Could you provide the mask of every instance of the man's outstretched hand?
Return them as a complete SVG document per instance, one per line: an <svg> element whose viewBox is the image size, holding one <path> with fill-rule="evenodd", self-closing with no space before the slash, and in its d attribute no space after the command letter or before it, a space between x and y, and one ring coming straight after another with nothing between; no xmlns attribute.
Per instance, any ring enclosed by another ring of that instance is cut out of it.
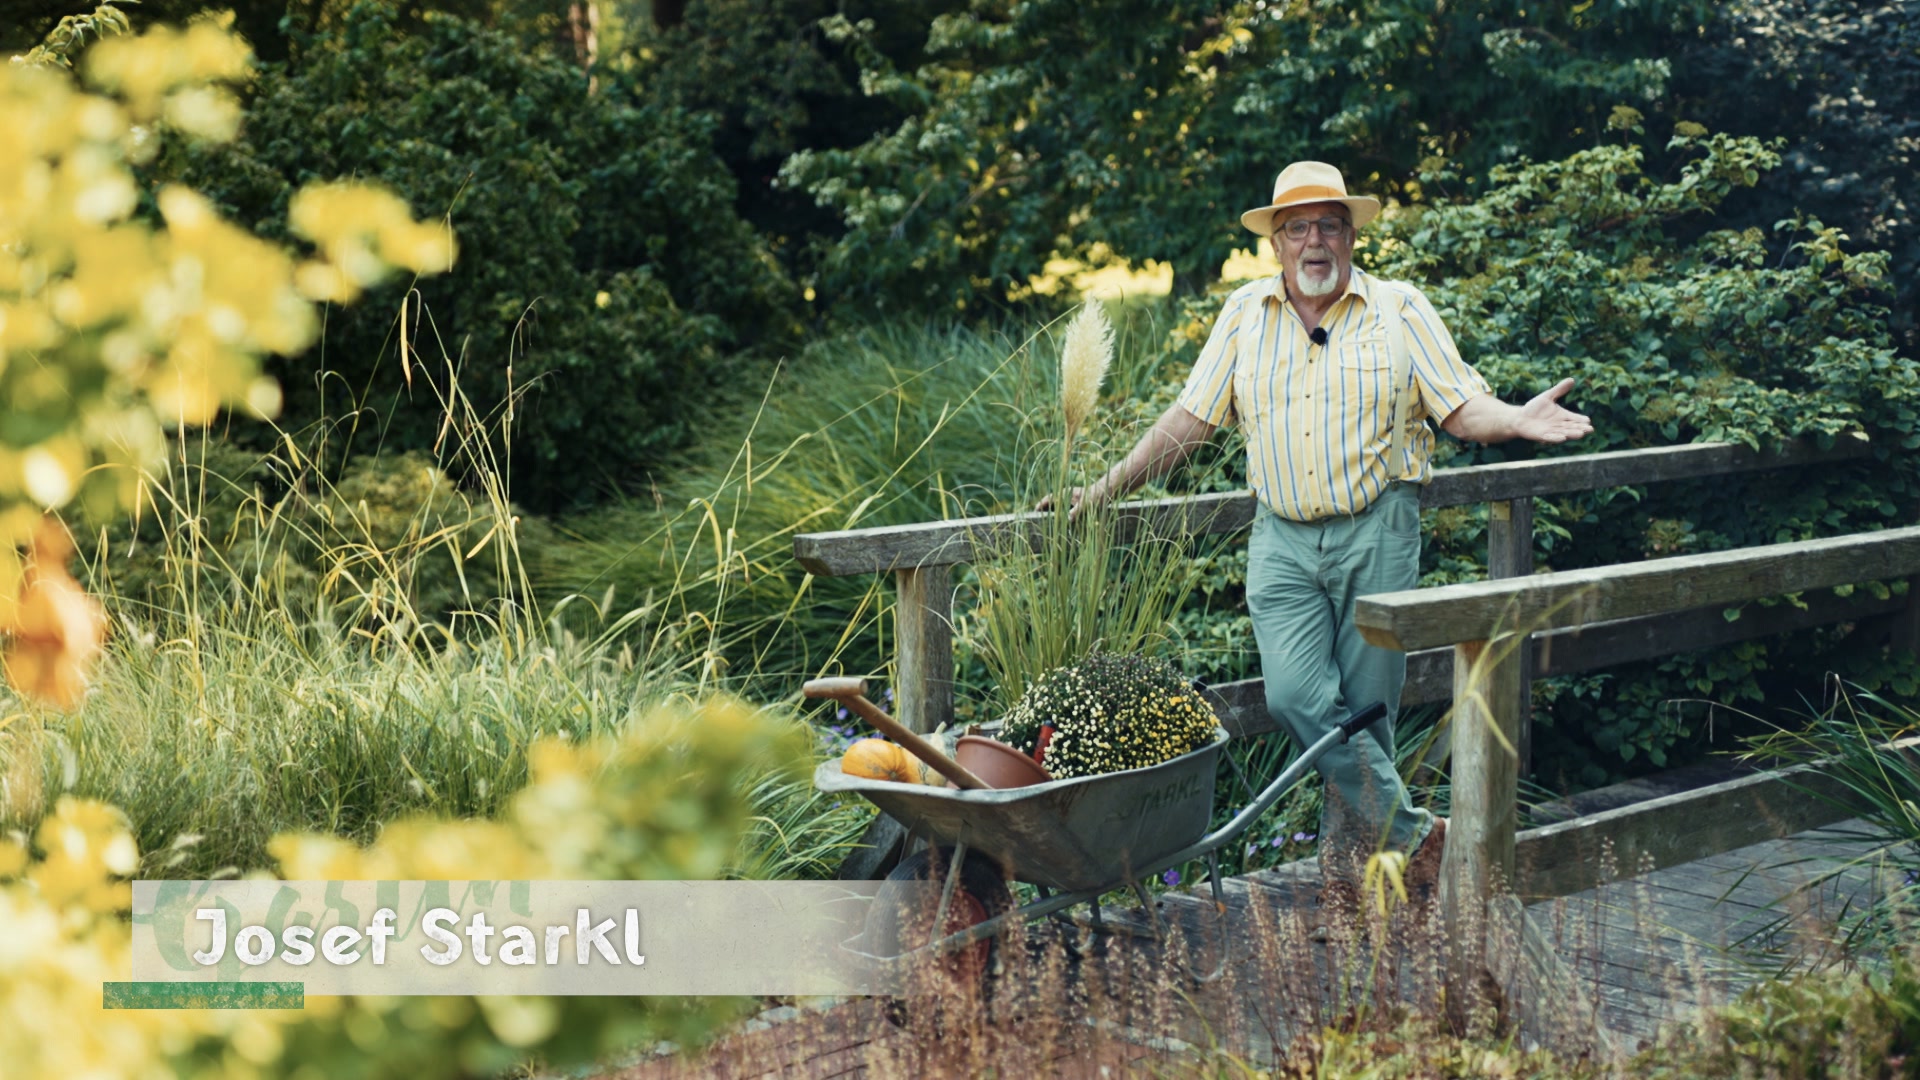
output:
<svg viewBox="0 0 1920 1080"><path fill-rule="evenodd" d="M1071 492L1069 498L1069 519L1076 519L1085 509L1086 489L1082 487L1074 487ZM1046 512L1056 508L1053 494L1049 493L1041 498L1034 506L1035 512Z"/></svg>
<svg viewBox="0 0 1920 1080"><path fill-rule="evenodd" d="M1558 402L1574 385L1575 379L1567 378L1522 405L1512 423L1514 435L1531 441L1545 443L1560 443L1579 439L1591 433L1594 427L1588 417L1565 408Z"/></svg>

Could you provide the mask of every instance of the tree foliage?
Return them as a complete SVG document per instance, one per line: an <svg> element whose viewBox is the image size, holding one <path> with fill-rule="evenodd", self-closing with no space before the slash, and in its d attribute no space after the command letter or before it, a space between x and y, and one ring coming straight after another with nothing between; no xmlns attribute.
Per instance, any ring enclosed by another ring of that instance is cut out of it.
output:
<svg viewBox="0 0 1920 1080"><path fill-rule="evenodd" d="M1239 209L1260 204L1279 166L1297 157L1336 161L1367 190L1420 194L1409 179L1421 162L1444 162L1470 176L1525 154L1548 158L1594 140L1613 104L1658 99L1669 77L1662 40L1697 23L1704 5L1670 0L1562 5L1383 0L1337 5L1281 0L983 3L934 19L926 44L932 61L912 71L896 67L878 48L862 48L873 25L838 17L822 24L861 59L863 85L898 102L909 115L898 127L853 149L812 148L789 159L782 180L839 213L846 227L820 271L823 291L875 307L946 310L1002 297L1058 253L1168 260L1196 286L1248 239L1235 223Z"/></svg>
<svg viewBox="0 0 1920 1080"><path fill-rule="evenodd" d="M697 0L679 6L672 20L639 20L629 29L627 50L608 63L629 72L649 100L673 104L711 119L713 148L740 185L739 210L788 266L809 269L814 256L807 239L837 236L842 230L838 216L803 193L775 184L785 158L804 148L852 148L904 119L900 104L887 96L865 94L854 45L908 71L925 62L926 27L937 15L966 8L963 0ZM821 23L836 16L860 21L871 28L855 43L828 32Z"/></svg>
<svg viewBox="0 0 1920 1080"><path fill-rule="evenodd" d="M733 209L733 181L707 149L707 125L681 110L636 99L615 81L591 92L585 73L566 62L526 50L512 36L431 12L417 34L399 34L395 14L368 3L349 12L341 29L314 37L296 64L268 67L261 76L240 141L166 164L264 236L284 233L289 192L309 176L347 174L381 179L419 206L444 214L463 238L462 258L445 278L387 288L354 311L329 314L323 352L279 368L290 423L351 421L376 428L378 445L397 450L433 448L442 433L455 372L462 392L485 409L516 397L504 420L514 497L536 507L563 506L591 495L596 485L631 481L687 436L697 410L729 371L729 357L765 342L787 340L794 329L792 288ZM405 331L397 324L401 297L416 294ZM396 338L404 332L418 352L404 364Z"/></svg>
<svg viewBox="0 0 1920 1080"><path fill-rule="evenodd" d="M1767 174L1737 214L1764 222L1805 212L1842 229L1858 248L1886 250L1891 256L1890 275L1901 296L1891 313L1911 355L1917 344L1915 280L1920 279L1920 229L1913 177L1920 160L1920 9L1910 0L1859 3L1852 0L1747 0L1722 7L1700 38L1682 53L1674 89L1674 114L1731 132L1783 139L1784 167Z"/></svg>

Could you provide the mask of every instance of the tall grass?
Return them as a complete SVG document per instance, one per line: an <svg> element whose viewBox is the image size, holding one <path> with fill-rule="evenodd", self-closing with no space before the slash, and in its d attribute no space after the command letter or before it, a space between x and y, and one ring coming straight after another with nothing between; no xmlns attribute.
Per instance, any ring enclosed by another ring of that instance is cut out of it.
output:
<svg viewBox="0 0 1920 1080"><path fill-rule="evenodd" d="M891 588L884 574L825 580L807 575L791 557L795 534L937 520L1012 510L1032 488L1021 472L1043 441L1057 448L1059 375L1051 350L1030 327L1004 332L891 324L870 327L815 344L774 380L761 403L735 430L715 432L700 452L644 497L621 500L562 523L563 537L542 560L542 594L612 594L628 604L650 603L660 620L701 627L693 673L768 699L791 694L804 679L830 669L883 676L892 651ZM1121 326L1116 382L1121 397L1155 384L1159 331L1146 311ZM971 572L961 571L962 602ZM1100 456L1089 440L1088 459Z"/></svg>
<svg viewBox="0 0 1920 1080"><path fill-rule="evenodd" d="M1805 887L1814 892L1836 877L1869 871L1883 884L1866 907L1848 914L1842 926L1844 942L1855 955L1886 955L1911 938L1913 920L1920 911L1920 744L1920 713L1872 694L1855 695L1837 687L1830 704L1801 728L1784 728L1751 741L1747 758L1772 765L1811 764L1839 784L1839 794L1822 793L1867 827L1863 837L1846 830L1829 830L1838 840L1870 840L1869 850L1813 877Z"/></svg>
<svg viewBox="0 0 1920 1080"><path fill-rule="evenodd" d="M117 627L90 694L69 714L18 703L0 727L0 827L28 827L63 792L98 798L128 812L150 876L207 877L269 867L266 842L278 832L315 829L366 843L391 819L419 812L451 818L492 816L527 781L527 747L544 736L578 739L614 734L663 699L705 695L713 688L687 676L679 635L644 609L621 610L578 596L556 598L545 615L533 605L521 544L540 529L510 504L466 410L454 443L470 485L457 488L437 464L410 456L330 480L288 439L281 453L250 458L208 437L183 438L168 476L155 479L146 521L138 528L104 530L87 573ZM857 836L862 815L819 805L815 794L772 761L747 782L756 817L733 872L777 877L816 873Z"/></svg>

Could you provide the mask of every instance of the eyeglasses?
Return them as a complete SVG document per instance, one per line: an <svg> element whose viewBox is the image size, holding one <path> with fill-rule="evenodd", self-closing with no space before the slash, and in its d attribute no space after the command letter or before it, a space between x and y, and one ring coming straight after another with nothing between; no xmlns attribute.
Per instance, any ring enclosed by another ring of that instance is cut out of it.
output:
<svg viewBox="0 0 1920 1080"><path fill-rule="evenodd" d="M1297 219L1286 222L1280 229L1289 239L1300 240L1307 236L1310 228L1317 228L1320 236L1325 237L1344 236L1348 223L1345 219L1331 215L1317 219Z"/></svg>

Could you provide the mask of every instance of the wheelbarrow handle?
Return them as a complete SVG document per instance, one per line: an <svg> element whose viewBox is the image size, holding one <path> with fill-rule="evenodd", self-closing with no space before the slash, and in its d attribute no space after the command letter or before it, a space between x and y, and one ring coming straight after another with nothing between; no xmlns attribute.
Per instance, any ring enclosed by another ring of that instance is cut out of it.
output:
<svg viewBox="0 0 1920 1080"><path fill-rule="evenodd" d="M1387 707L1385 702L1377 702L1337 726L1344 734L1343 742L1348 740L1386 715Z"/></svg>
<svg viewBox="0 0 1920 1080"><path fill-rule="evenodd" d="M825 677L811 680L803 684L803 695L809 698L829 698L842 699L855 696L864 696L867 689L866 681L858 677Z"/></svg>
<svg viewBox="0 0 1920 1080"><path fill-rule="evenodd" d="M1338 745L1345 743L1354 735L1386 715L1385 703L1376 703L1329 729L1308 747L1249 804L1223 825L1189 847L1163 860L1164 865L1174 865L1213 851L1229 840L1239 836L1264 814L1328 752Z"/></svg>
<svg viewBox="0 0 1920 1080"><path fill-rule="evenodd" d="M810 698L832 698L840 701L878 730L889 736L921 760L963 789L988 790L990 786L925 739L902 725L865 697L866 681L856 677L831 677L812 680L803 685L803 694Z"/></svg>

